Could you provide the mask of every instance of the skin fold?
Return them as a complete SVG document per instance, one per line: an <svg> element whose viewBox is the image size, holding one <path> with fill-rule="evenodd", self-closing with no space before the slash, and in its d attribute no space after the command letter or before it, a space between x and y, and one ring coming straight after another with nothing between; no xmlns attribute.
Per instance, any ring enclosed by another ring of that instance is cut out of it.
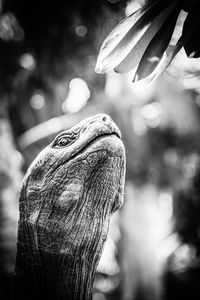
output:
<svg viewBox="0 0 200 300"><path fill-rule="evenodd" d="M20 215L18 233L17 254L13 285L12 299L43 299L88 300L92 299L92 289L96 269L108 231L110 217L113 212L122 206L123 201L125 170L125 152L119 130L109 116L102 114L86 119L76 125L69 130L58 135L51 144L42 151L30 166L24 179L20 195Z"/></svg>

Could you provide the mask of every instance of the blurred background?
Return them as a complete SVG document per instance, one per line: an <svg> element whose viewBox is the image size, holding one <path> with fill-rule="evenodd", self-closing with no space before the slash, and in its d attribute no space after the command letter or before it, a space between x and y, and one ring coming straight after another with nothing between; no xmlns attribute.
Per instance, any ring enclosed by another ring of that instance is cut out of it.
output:
<svg viewBox="0 0 200 300"><path fill-rule="evenodd" d="M69 128L85 117L103 112L109 114L121 130L127 156L127 166L125 196L125 203L122 209L112 217L109 235L99 264L95 282L93 300L147 300L200 299L199 283L200 279L200 143L199 137L200 123L200 63L199 59L188 59L182 50L167 71L155 82L147 88L140 83L135 84L131 82L133 74L121 75L111 72L105 75L96 75L94 69L99 49L106 36L121 19L142 5L145 1L109 0L62 0L56 1L20 0L0 0L0 299L8 299L15 257L18 213L18 196L23 177L28 167L37 154L60 132ZM176 41L181 32L186 12L180 15L171 43Z"/></svg>

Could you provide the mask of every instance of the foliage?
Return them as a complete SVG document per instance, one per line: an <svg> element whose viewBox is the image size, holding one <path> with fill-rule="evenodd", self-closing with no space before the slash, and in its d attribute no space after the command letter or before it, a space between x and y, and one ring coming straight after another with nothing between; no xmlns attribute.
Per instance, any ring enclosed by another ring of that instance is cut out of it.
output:
<svg viewBox="0 0 200 300"><path fill-rule="evenodd" d="M164 0L157 0L153 1L149 1L146 5L134 12L120 23L108 36L103 43L97 60L96 71L99 73L103 73L113 69L119 73L125 73L135 68L136 69L133 81L149 78L150 81L156 78L167 68L181 48L184 47L188 56L195 57L199 57L200 52L198 40L199 42L200 23L198 14L200 7L199 1L194 0L189 3L182 0ZM169 45L179 14L182 9L188 12L187 18L186 18L181 36L175 45L171 48Z"/></svg>

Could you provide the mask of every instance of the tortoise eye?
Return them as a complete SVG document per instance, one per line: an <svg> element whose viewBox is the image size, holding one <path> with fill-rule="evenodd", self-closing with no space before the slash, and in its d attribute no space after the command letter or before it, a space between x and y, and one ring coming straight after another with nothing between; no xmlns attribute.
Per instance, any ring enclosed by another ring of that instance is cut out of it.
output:
<svg viewBox="0 0 200 300"><path fill-rule="evenodd" d="M65 147L71 145L74 141L75 140L68 138L70 137L64 136L59 137L55 142L54 141L53 147L58 148Z"/></svg>

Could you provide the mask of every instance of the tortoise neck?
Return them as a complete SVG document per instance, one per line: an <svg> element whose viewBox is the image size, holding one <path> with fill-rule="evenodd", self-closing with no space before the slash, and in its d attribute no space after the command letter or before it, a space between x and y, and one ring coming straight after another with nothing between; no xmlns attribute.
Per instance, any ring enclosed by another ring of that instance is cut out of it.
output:
<svg viewBox="0 0 200 300"><path fill-rule="evenodd" d="M44 300L44 299L53 300L57 299L62 300L92 300L92 290L97 263L99 255L86 257L84 254L74 252L74 253L69 254L67 247L65 252L58 252L54 253L50 251L38 248L33 237L34 233L33 229L28 224L23 224L23 228L19 228L16 263L15 269L12 299L19 300L31 299Z"/></svg>

